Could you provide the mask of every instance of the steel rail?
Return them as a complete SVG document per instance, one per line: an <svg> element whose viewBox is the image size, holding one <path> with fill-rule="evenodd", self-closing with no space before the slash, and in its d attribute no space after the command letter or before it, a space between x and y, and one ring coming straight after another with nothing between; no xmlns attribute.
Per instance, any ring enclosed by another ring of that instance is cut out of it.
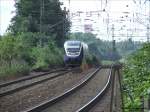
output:
<svg viewBox="0 0 150 112"><path fill-rule="evenodd" d="M60 71L64 71L65 70L63 67L62 69L54 70L47 72L36 75L32 76L26 76L12 81L9 81L5 83L0 84L0 88L5 87L9 85L17 83L23 81L28 80L42 76L50 74L56 72Z"/></svg>
<svg viewBox="0 0 150 112"><path fill-rule="evenodd" d="M113 75L112 79L111 88L111 92L110 105L110 112L112 112L114 108L114 104L115 106L113 99L114 101L114 93L115 81L114 83L116 76L117 75ZM113 73L115 74L116 73L114 69ZM114 67L115 69L117 68L115 67Z"/></svg>
<svg viewBox="0 0 150 112"><path fill-rule="evenodd" d="M113 66L112 64L110 71L109 75L110 74L109 76L106 84L103 88L93 99L83 106L77 110L75 111L78 112L87 112L100 100L105 93L108 88L109 88L112 75L112 70Z"/></svg>
<svg viewBox="0 0 150 112"><path fill-rule="evenodd" d="M59 73L55 75L45 79L43 79L39 81L34 82L30 84L19 87L11 90L5 91L0 93L0 97L1 97L12 94L19 91L27 88L38 84L42 83L46 81L51 80L57 77L64 75L72 70L67 70L69 71L64 71L61 73Z"/></svg>
<svg viewBox="0 0 150 112"><path fill-rule="evenodd" d="M65 98L76 91L82 87L86 84L87 84L88 81L93 78L96 74L101 68L100 67L98 68L93 72L88 74L91 74L84 80L83 81L72 88L63 93L58 96L51 99L49 99L42 103L36 106L30 108L22 112L40 112L45 109L49 107L50 106L51 106L61 100Z"/></svg>

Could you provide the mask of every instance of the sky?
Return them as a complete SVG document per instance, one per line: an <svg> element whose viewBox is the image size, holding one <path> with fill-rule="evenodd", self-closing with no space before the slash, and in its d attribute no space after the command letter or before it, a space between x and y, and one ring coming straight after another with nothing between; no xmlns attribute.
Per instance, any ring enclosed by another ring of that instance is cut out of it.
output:
<svg viewBox="0 0 150 112"><path fill-rule="evenodd" d="M10 23L11 18L14 16L13 10L14 11L15 11L14 4L14 0L0 0L0 35L1 35L5 33L7 28Z"/></svg>
<svg viewBox="0 0 150 112"><path fill-rule="evenodd" d="M135 40L146 41L147 37L146 38L147 29L145 25L146 25L150 22L149 21L145 19L149 17L148 12L149 10L148 1L146 3L145 0L107 0L107 4L106 5L106 0L70 0L70 6L69 4L69 0L60 0L65 3L64 4L71 12L72 13L79 11L83 11L84 13L79 16L76 16L71 19L72 21L72 31L75 32L81 31L85 30L83 28L84 24L87 24L87 22L83 21L88 19L92 21L91 23L88 21L90 25L92 24L95 31L93 32L98 35L96 36L101 39L111 40L112 38L112 28L114 25L114 31L115 39L118 40L122 40L127 39L131 37ZM93 13L91 17L86 17L86 13L88 13L91 11L99 11L100 17L95 16ZM101 11L105 8L105 12ZM143 15L147 15L148 16L143 16ZM97 24L95 26L94 22L95 23Z"/></svg>
<svg viewBox="0 0 150 112"><path fill-rule="evenodd" d="M123 40L128 38L131 34L135 40L146 40L146 37L141 37L146 35L146 27L142 24L141 23L140 25L141 21L146 24L149 23L145 20L147 16L143 15L147 15L149 10L147 1L144 5L144 0L140 1L140 0L107 0L107 4L106 5L106 0L70 0L70 6L69 4L69 0L61 0L59 1L63 2L65 7L70 10L70 15L74 14L78 14L78 10L84 12L80 15L81 16L77 15L71 18L72 22L71 32L75 32L82 31L84 32L84 27L82 27L86 24L92 24L93 29L95 30L92 32L96 34L98 38L102 39L111 40L112 36L112 27L114 24L114 35L116 35L115 39L118 40ZM0 0L0 33L1 35L5 33L11 19L14 15L13 11L15 11L14 4L14 0ZM97 13L92 13L92 17L87 16L89 11L100 11ZM88 18L91 21L87 21ZM135 3L134 1L139 1ZM140 23L139 23L139 19L140 19ZM105 9L105 11L102 10ZM96 14L100 13L99 14L99 15ZM140 29L140 34L139 32Z"/></svg>

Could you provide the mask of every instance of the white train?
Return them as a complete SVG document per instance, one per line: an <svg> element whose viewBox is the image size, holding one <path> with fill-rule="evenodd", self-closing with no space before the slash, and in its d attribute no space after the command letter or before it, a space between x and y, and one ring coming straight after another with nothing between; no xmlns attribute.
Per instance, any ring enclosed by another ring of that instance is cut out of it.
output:
<svg viewBox="0 0 150 112"><path fill-rule="evenodd" d="M80 41L74 40L68 40L70 41L66 41L64 44L65 53L64 60L65 65L70 66L68 65L75 66L77 66L75 65L79 66L83 63L82 62L86 57L88 53L88 45Z"/></svg>

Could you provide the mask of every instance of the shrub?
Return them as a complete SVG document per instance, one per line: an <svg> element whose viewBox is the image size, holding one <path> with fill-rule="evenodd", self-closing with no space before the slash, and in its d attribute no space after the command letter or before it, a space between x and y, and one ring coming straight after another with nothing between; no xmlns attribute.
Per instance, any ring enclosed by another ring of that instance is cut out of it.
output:
<svg viewBox="0 0 150 112"><path fill-rule="evenodd" d="M33 66L34 69L39 68L48 68L50 66L61 65L63 62L63 56L61 52L63 52L54 45L53 47L55 48L53 48L48 46L40 47L36 47L32 48L31 57L32 55L32 57L35 61L34 65Z"/></svg>
<svg viewBox="0 0 150 112"><path fill-rule="evenodd" d="M147 90L149 89L150 85L150 68L149 70L150 64L150 44L145 44L142 49L140 49L131 56L130 56L126 62L126 66L125 66L123 71L124 75L123 74L124 78L123 82L126 89L130 90L130 94L131 94L134 100L135 105L132 105L132 102L127 102L129 96L126 94L125 93L126 106L129 107L135 107L139 106L139 97L142 96L146 96L147 94Z"/></svg>
<svg viewBox="0 0 150 112"><path fill-rule="evenodd" d="M5 62L4 61L2 65L1 63L0 70L0 77L14 76L17 75L24 75L28 74L28 73L30 70L30 68L26 62L22 61L13 60L11 63L11 65L8 64L10 63Z"/></svg>
<svg viewBox="0 0 150 112"><path fill-rule="evenodd" d="M47 36L43 34L26 32L28 33L20 33L15 36L14 36L10 34L7 35L2 37L0 41L0 75L3 76L8 75L23 74L29 71L30 70L29 68L35 69L38 68L47 68L50 66L60 65L63 64L63 54L62 49L58 48L53 40L53 36Z"/></svg>

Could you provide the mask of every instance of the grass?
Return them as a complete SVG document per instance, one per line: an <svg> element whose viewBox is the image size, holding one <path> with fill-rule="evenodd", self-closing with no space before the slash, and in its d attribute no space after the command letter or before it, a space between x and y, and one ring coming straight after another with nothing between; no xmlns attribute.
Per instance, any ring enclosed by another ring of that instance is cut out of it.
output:
<svg viewBox="0 0 150 112"><path fill-rule="evenodd" d="M104 60L102 60L102 65L110 65L114 63L114 61Z"/></svg>
<svg viewBox="0 0 150 112"><path fill-rule="evenodd" d="M4 77L8 77L9 75L9 77L19 75L24 75L29 73L30 69L30 68L26 63L21 61L22 62L13 61L11 65L10 65L7 63L2 64L0 67L0 78Z"/></svg>

